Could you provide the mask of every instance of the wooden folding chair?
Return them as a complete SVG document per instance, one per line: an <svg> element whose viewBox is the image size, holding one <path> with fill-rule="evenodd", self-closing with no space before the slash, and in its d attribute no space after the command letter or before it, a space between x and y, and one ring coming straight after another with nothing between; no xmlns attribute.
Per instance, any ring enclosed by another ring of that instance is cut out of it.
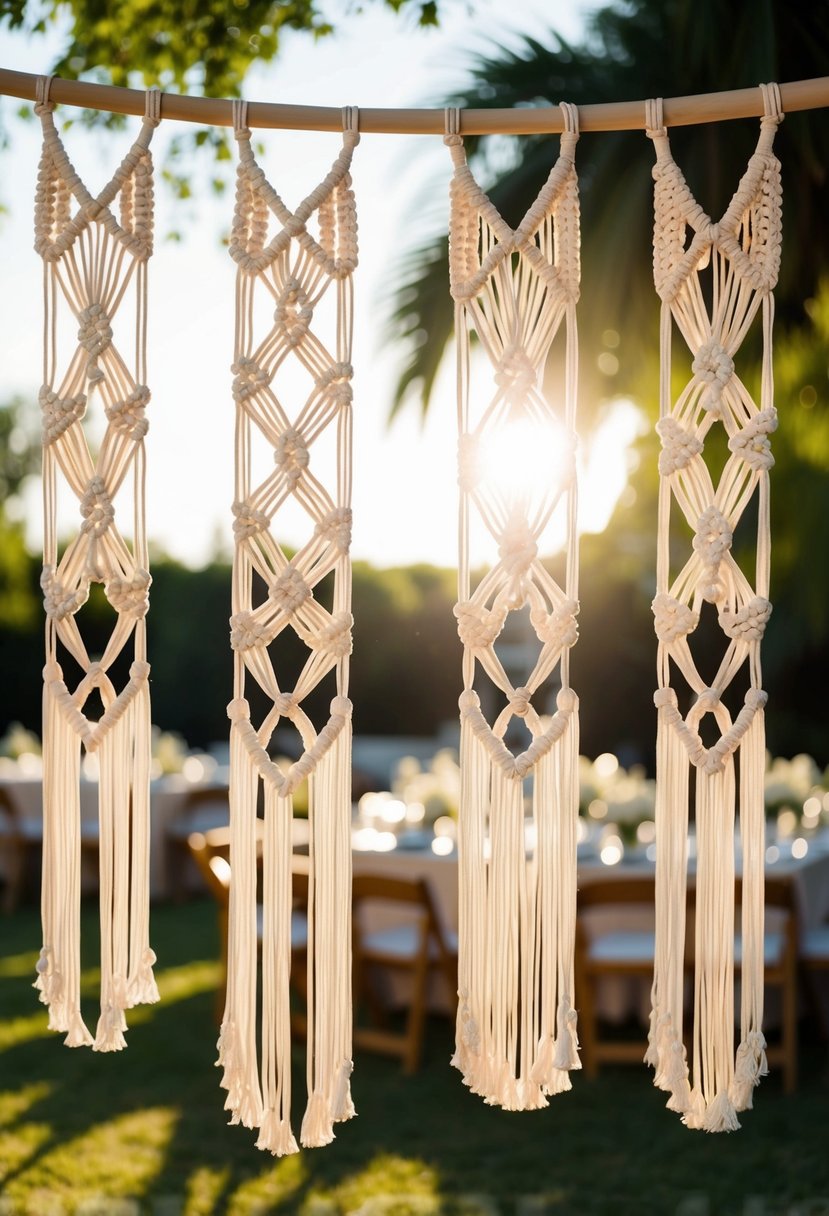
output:
<svg viewBox="0 0 829 1216"><path fill-rule="evenodd" d="M376 1026L370 1027L355 1026L354 1048L401 1056L407 1076L417 1071L421 1056L430 977L436 973L443 976L448 987L451 1008L457 1007L457 940L443 928L427 882L421 879L404 879L360 872L353 879L355 1002L364 997ZM395 1032L385 1027L384 1006L373 987L371 971L385 969L410 975L412 988L404 1032ZM372 904L382 909L397 908L398 922L390 926L373 928L365 923Z"/></svg>
<svg viewBox="0 0 829 1216"><path fill-rule="evenodd" d="M216 830L220 831L226 829L229 821L229 793L226 787L207 785L196 785L184 795L179 811L164 825L164 889L176 903L183 901L187 897L186 867L181 863L186 862L190 836L196 834L205 836Z"/></svg>
<svg viewBox="0 0 829 1216"><path fill-rule="evenodd" d="M649 876L600 879L585 884L578 892L575 967L575 991L582 1065L586 1076L595 1078L601 1063L642 1062L646 1045L641 1042L601 1037L597 1004L597 991L602 979L612 976L635 977L650 981L653 975L655 935L654 931L655 879ZM623 909L641 911L643 928L629 929L617 927L603 928L599 924L603 914Z"/></svg>
<svg viewBox="0 0 829 1216"><path fill-rule="evenodd" d="M766 1052L769 1064L782 1067L784 1093L792 1093L796 1090L798 1065L797 1038L798 1014L798 912L795 885L789 878L765 877L765 904L767 912L772 912L765 935L764 948L765 988L778 988L781 995L780 1039L778 1043L769 1045ZM735 945L735 972L739 974L741 941L738 935ZM741 890L739 880L737 886L737 898L739 906Z"/></svg>
<svg viewBox="0 0 829 1216"><path fill-rule="evenodd" d="M227 985L229 896L232 877L229 859L230 831L228 826L201 833L192 833L186 842L210 892L216 900L220 945L221 980L217 989L215 1013L217 1022L221 1022ZM295 856L292 869L294 909L291 927L292 950L291 981L304 1000L306 992L308 859ZM295 1012L292 1016L292 1028L297 1036L305 1034L306 1022L304 1015ZM260 948L262 939L262 908L257 904L257 935ZM258 842L261 846L261 821L257 821Z"/></svg>
<svg viewBox="0 0 829 1216"><path fill-rule="evenodd" d="M829 972L829 924L823 924L802 932L800 937L799 964L804 978L806 991L823 1038L829 1040L829 1015L827 1011L824 994L824 987L819 980L819 974Z"/></svg>
<svg viewBox="0 0 829 1216"><path fill-rule="evenodd" d="M653 911L655 890L653 878L621 878L593 881L579 891L576 957L576 1000L579 1013L579 1033L585 1074L594 1078L601 1063L641 1062L645 1052L645 1041L623 1041L601 1038L596 1008L596 986L602 977L613 975L636 976L650 980L653 973L654 949ZM765 907L777 914L770 917L764 944L765 989L776 988L781 992L781 1041L767 1046L768 1063L782 1067L784 1092L795 1090L797 1075L797 966L798 918L793 884L787 879L767 878L765 885ZM650 926L634 930L615 928L590 933L588 910L635 907L649 910ZM695 890L689 886L685 957L688 970L693 969L694 917ZM736 977L741 973L742 945L739 929L742 888L738 879L735 890L735 937L734 968Z"/></svg>

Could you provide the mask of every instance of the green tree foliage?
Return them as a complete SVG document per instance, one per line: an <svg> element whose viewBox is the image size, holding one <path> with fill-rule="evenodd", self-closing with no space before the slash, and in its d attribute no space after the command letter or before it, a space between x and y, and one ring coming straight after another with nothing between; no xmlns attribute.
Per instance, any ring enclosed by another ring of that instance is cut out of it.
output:
<svg viewBox="0 0 829 1216"><path fill-rule="evenodd" d="M776 466L772 475L773 572L771 594L775 606L764 649L765 679L773 698L767 724L770 748L784 755L809 749L824 762L829 758L823 690L829 677L829 568L818 557L829 549L829 277L829 231L823 221L829 159L829 124L821 112L788 114L774 142L783 170L784 242L775 337L776 396L782 422L774 440ZM770 0L738 0L725 10L718 0L615 0L588 15L584 39L572 45L552 33L548 44L528 39L514 51L498 49L473 61L468 85L446 101L466 107L543 105L566 99L578 105L717 91L829 75L829 7ZM579 321L582 354L580 397L581 426L611 398L627 394L656 417L658 383L658 306L651 270L653 148L642 131L583 135L577 152L582 206L583 268ZM654 639L650 603L653 594L658 445L652 433L638 444L639 468L604 535L582 539L580 642L573 654L574 681L582 694L582 746L588 755L611 746L652 761ZM395 337L410 346L399 381L395 409L414 396L425 410L451 333L446 237L442 234L403 255L393 324ZM715 219L725 209L757 139L758 123L754 120L674 129L671 146L695 196ZM507 221L515 225L538 193L555 155L555 138L466 140L476 174ZM755 391L759 386L757 333L741 352L740 374ZM747 517L734 540L739 561L752 560L751 520ZM715 621L702 620L699 651L721 652ZM673 542L678 555L688 553L689 533L678 523ZM677 392L687 378L687 352L677 348ZM706 454L717 456L713 433Z"/></svg>
<svg viewBox="0 0 829 1216"><path fill-rule="evenodd" d="M446 101L475 108L551 105L565 99L578 105L700 93L754 86L760 81L805 79L829 74L829 5L793 5L783 0L737 0L725 10L719 0L616 0L587 16L585 38L573 45L551 32L549 45L528 38L514 51L500 49L472 61L468 84ZM584 352L582 405L586 408L617 393L628 393L655 407L653 343L657 305L651 274L652 182L653 148L642 131L583 135L577 152L582 208L582 286L579 322ZM829 230L823 220L829 151L829 127L822 112L787 115L775 142L782 163L785 204L783 265L777 294L778 314L784 325L803 324L803 299L813 295L822 270L829 266ZM409 345L409 357L399 381L395 406L415 394L426 409L437 369L451 333L453 314L448 298L447 241L443 234L403 256L398 277L394 337ZM715 218L726 208L758 135L757 120L674 129L671 146L694 194ZM510 223L517 223L539 191L554 159L556 139L537 137L466 140L472 163L494 204ZM594 362L608 331L620 337L609 371L598 370Z"/></svg>
<svg viewBox="0 0 829 1216"><path fill-rule="evenodd" d="M19 519L21 491L27 478L37 468L39 457L27 424L31 412L22 398L15 398L0 407L0 626L15 630L25 626L32 616L37 602L31 588L32 561L26 550L24 529Z"/></svg>
<svg viewBox="0 0 829 1216"><path fill-rule="evenodd" d="M383 572L359 561L354 566L353 607L356 623L351 685L355 731L365 734L433 734L442 722L456 717L460 675L460 651L453 614L454 574L425 565ZM232 695L233 664L229 641L231 570L228 564L217 561L196 572L168 558L157 557L152 564L151 612L148 621L148 655L152 666L151 687L154 723L182 734L190 744L203 746L228 738L226 707ZM25 569L32 608L17 628L0 628L0 664L6 688L15 690L0 701L0 736L13 719L40 732L40 673L43 663L43 633L37 586L40 565L27 556ZM100 656L113 625L113 613L97 583L77 618L91 657ZM282 688L290 689L309 651L287 630L275 642L275 658ZM335 689L331 678L307 702L312 719L321 725ZM249 694L255 721L265 715L269 704L253 689ZM116 681L126 677L126 659L114 671Z"/></svg>
<svg viewBox="0 0 829 1216"><path fill-rule="evenodd" d="M116 4L95 0L48 0L35 4L21 0L1 0L0 22L34 36L44 33L51 23L68 20L69 38L51 72L65 78L83 78L120 86L158 85L166 90L218 97L238 96L243 81L254 62L270 62L278 54L285 31L302 31L317 39L333 33L334 27L316 0L143 0L126 0ZM437 24L437 4L432 0L382 0L390 9L413 12L421 25Z"/></svg>

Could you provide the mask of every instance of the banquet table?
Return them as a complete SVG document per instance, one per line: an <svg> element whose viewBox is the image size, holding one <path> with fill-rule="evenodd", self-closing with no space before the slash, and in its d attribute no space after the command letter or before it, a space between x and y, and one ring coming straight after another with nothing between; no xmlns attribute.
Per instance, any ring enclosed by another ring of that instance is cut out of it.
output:
<svg viewBox="0 0 829 1216"><path fill-rule="evenodd" d="M387 852L353 851L353 872L369 872L410 879L424 879L428 882L444 928L449 934L456 934L458 926L458 868L456 851L447 856L438 856L428 848L417 849L398 848ZM801 858L794 857L784 842L777 845L778 859L767 865L767 874L791 880L795 887L801 932L815 928L829 919L829 828L811 837L807 854ZM619 976L602 978L597 1003L602 1017L609 1021L621 1021L633 1013L646 1021L649 1010L649 990L638 979ZM578 883L580 887L594 881L612 878L617 881L653 875L655 863L641 852L629 855L615 865L605 865L591 850L579 850ZM635 908L603 910L599 916L611 916L617 929L651 929L654 921L648 911ZM370 930L392 927L406 922L406 909L382 908L367 926ZM430 992L430 1008L442 1011L449 1007L449 995L443 991L439 977L435 977ZM392 989L395 999L403 1003L405 999L405 977L394 977ZM601 931L601 920L596 920L595 927ZM770 1021L774 1016L773 1005L769 1011Z"/></svg>
<svg viewBox="0 0 829 1216"><path fill-rule="evenodd" d="M224 801L224 811L219 813L221 818L227 819L227 783L220 778L205 782L191 782L180 774L167 774L151 782L150 889L151 897L155 899L166 897L174 893L173 886L177 881L187 885L196 872L170 875L167 863L167 830L181 817L191 793L196 789L216 792L218 806ZM11 803L14 813L14 825L0 823L0 876L7 877L12 862L11 851L15 846L13 828L20 832L29 844L37 844L42 838L42 780L39 774L24 775L7 769L0 772L0 787ZM80 785L81 831L83 841L90 847L97 841L98 783L91 779L82 779ZM82 881L85 890L94 890L97 885L97 864L93 847L84 850Z"/></svg>
<svg viewBox="0 0 829 1216"><path fill-rule="evenodd" d="M458 868L456 851L447 856L437 856L429 849L398 849L387 852L353 852L354 871L381 873L399 877L426 879L429 883L444 926L451 931L458 932ZM793 880L797 894L801 930L817 927L829 918L829 828L821 833L812 837L807 855L799 859L792 856L790 848L779 845L780 858L767 866L767 874ZM593 853L580 851L578 863L578 882L580 886L591 881L614 878L621 882L628 878L641 877L654 874L654 864L647 857L637 854L612 866L604 864Z"/></svg>

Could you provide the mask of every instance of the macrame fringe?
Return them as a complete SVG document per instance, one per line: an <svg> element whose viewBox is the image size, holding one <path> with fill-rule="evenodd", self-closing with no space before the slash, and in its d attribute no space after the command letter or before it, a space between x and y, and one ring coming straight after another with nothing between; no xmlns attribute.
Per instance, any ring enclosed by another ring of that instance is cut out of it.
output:
<svg viewBox="0 0 829 1216"><path fill-rule="evenodd" d="M654 1084L670 1093L668 1107L683 1113L691 1106L686 1052L682 1041L685 961L688 813L690 766L687 751L660 709L657 727L657 776L655 814L657 857L655 883L655 960L649 1035L645 1062L655 1069ZM655 698L659 710L664 696L661 692Z"/></svg>
<svg viewBox="0 0 829 1216"><path fill-rule="evenodd" d="M72 1047L92 1045L93 1040L80 1012L80 879L81 857L80 824L80 740L61 710L51 686L54 665L48 664L44 673L43 714L43 864L42 897L43 945L36 967L37 975L35 986L40 992L40 1000L49 1008L49 1029L66 1034L65 1045Z"/></svg>
<svg viewBox="0 0 829 1216"><path fill-rule="evenodd" d="M308 914L308 1051L307 1062L308 1102L299 1138L304 1147L318 1147L334 1140L333 1124L353 1117L355 1113L350 1091L352 1023L351 980L352 958L350 902L351 898L351 705L347 698L337 697L332 705L332 716L342 716L343 723L334 742L320 761L309 781L309 821L311 844L311 873Z"/></svg>
<svg viewBox="0 0 829 1216"><path fill-rule="evenodd" d="M263 847L262 934L262 1055L261 1066L263 1115L257 1147L279 1156L299 1151L290 1125L291 1087L291 1036L290 985L293 909L291 855L293 806L291 797L282 797L266 782Z"/></svg>
<svg viewBox="0 0 829 1216"><path fill-rule="evenodd" d="M580 1067L573 985L576 896L575 872L578 805L578 725L576 697L570 692L560 695L560 704L567 707L567 726L558 740L545 751L534 767L533 816L537 839L534 857L528 862L524 815L524 781L514 773L507 774L475 732L464 709L474 708L474 702L464 693L461 720L462 787L459 820L460 921L459 998L453 1065L461 1072L465 1084L488 1103L509 1110L539 1109L547 1105L547 1096L570 1090L569 1072Z"/></svg>
<svg viewBox="0 0 829 1216"><path fill-rule="evenodd" d="M764 899L765 831L764 777L765 765L765 726L763 708L758 708L742 742L740 750L740 833L742 849L742 881L741 1040L737 1052L730 1095L736 1111L752 1109L753 1091L768 1071L762 1027L764 991Z"/></svg>
<svg viewBox="0 0 829 1216"><path fill-rule="evenodd" d="M696 1110L684 1115L686 1125L708 1131L731 1130L738 1126L729 1095L734 1065L734 873L735 786L733 758L729 758L722 771L710 773L698 768L696 775L696 805L697 865L695 912L695 973L693 1090L702 1097L703 1111L701 1122Z"/></svg>
<svg viewBox="0 0 829 1216"><path fill-rule="evenodd" d="M80 910L81 876L80 740L74 718L62 703L66 693L57 663L49 662L44 674L44 767L43 790L44 824L42 914L44 941L38 961L35 985L50 1011L49 1028L65 1033L67 1047L89 1046L102 1053L125 1048L126 1008L159 1000L152 968L156 957L149 945L149 795L150 727L149 694L144 668L137 677L137 693L120 704L118 713L109 720L106 731L93 740L99 757L99 819L101 966L100 1014L93 1039L80 1013Z"/></svg>
<svg viewBox="0 0 829 1216"><path fill-rule="evenodd" d="M132 704L132 731L131 840L129 967L127 989L127 1007L158 1002L160 998L153 971L156 956L150 945L149 933L150 877L150 776L151 754L151 715L149 685L143 682Z"/></svg>
<svg viewBox="0 0 829 1216"><path fill-rule="evenodd" d="M226 1107L232 1124L241 1123L246 1127L259 1127L262 1120L262 1097L257 1066L256 1029L257 935L256 910L257 872L256 815L259 774L244 742L240 723L232 720L230 736L230 853L232 876L229 900L228 947L228 980L225 1010L220 1034L218 1063L223 1069L221 1084L227 1091Z"/></svg>

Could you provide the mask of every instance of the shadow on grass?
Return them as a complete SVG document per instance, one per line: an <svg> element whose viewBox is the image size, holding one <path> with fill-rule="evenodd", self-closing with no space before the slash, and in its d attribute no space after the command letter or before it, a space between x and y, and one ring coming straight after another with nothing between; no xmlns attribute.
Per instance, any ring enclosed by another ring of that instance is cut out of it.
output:
<svg viewBox="0 0 829 1216"><path fill-rule="evenodd" d="M131 1011L128 1051L109 1055L63 1049L59 1037L29 1021L40 1006L17 958L3 982L3 1020L22 1019L21 1037L0 1051L0 1076L5 1100L3 1192L13 1211L44 1213L43 1194L58 1196L67 1212L89 1197L135 1197L137 1210L188 1216L360 1212L362 1216L473 1212L522 1216L556 1213L672 1214L772 1216L809 1202L803 1213L829 1212L829 1156L825 1148L827 1070L824 1047L810 1049L805 1056L799 1093L785 1098L775 1077L766 1078L737 1135L715 1137L687 1131L664 1107L644 1068L607 1070L595 1083L575 1074L573 1091L552 1100L546 1111L523 1114L490 1109L466 1091L449 1062L452 1033L447 1021L430 1025L425 1065L416 1078L403 1078L397 1063L366 1055L357 1059L353 1087L359 1118L338 1127L337 1141L328 1147L276 1162L254 1149L255 1132L227 1125L215 1062L214 994L216 945L213 905L200 902L154 910L153 935L163 1000L153 1008ZM39 932L37 913L27 910L2 922L4 949L10 956L37 955ZM294 1127L298 1131L304 1095L304 1050L294 1052ZM93 959L96 909L84 908L84 938Z"/></svg>

